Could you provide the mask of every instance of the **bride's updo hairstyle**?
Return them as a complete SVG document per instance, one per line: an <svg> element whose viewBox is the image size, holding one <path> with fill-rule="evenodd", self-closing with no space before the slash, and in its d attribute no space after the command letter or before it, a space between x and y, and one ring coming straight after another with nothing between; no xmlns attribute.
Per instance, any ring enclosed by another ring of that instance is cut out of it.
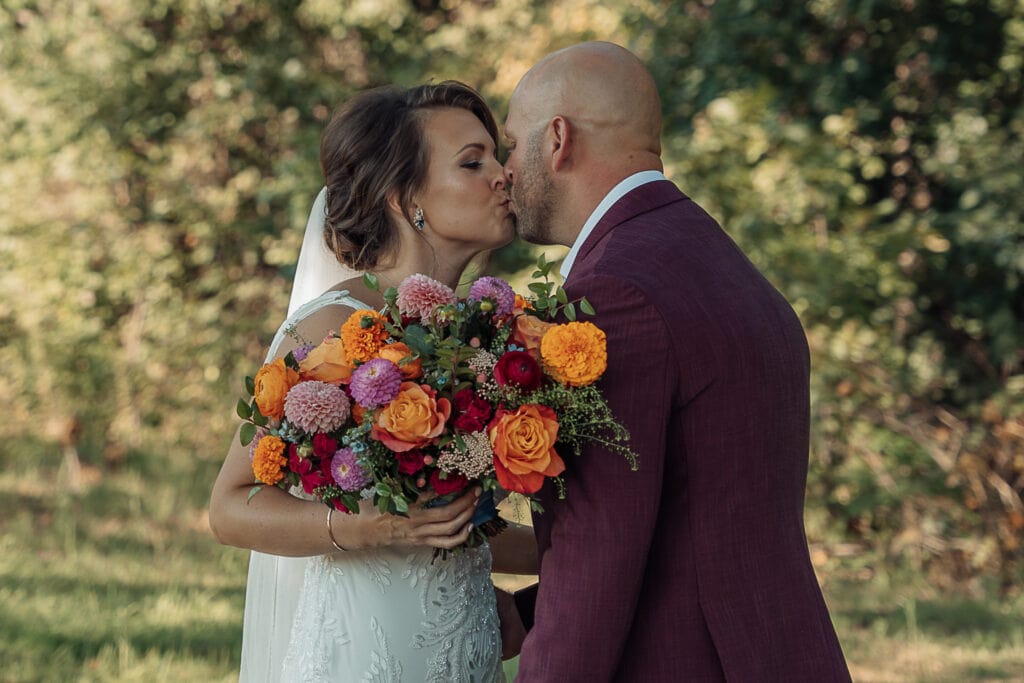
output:
<svg viewBox="0 0 1024 683"><path fill-rule="evenodd" d="M480 120L493 140L497 142L497 126L485 101L474 89L456 80L404 89L387 86L358 93L336 111L321 137L320 160L327 190L325 242L340 262L357 270L371 270L391 255L397 247L400 226L394 225L389 213L388 196L396 195L411 230L412 222L409 212L413 196L425 183L429 161L429 145L424 133L424 124L430 110L446 107L466 109Z"/></svg>

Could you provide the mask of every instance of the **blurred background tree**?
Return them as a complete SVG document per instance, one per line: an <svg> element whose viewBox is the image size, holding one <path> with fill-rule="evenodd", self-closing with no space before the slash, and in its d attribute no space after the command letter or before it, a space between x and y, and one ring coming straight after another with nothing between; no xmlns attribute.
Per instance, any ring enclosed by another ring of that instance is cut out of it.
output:
<svg viewBox="0 0 1024 683"><path fill-rule="evenodd" d="M318 136L335 105L365 86L455 77L480 88L501 117L520 74L545 53L583 39L610 39L630 47L651 67L663 97L666 172L717 219L798 310L813 353L814 428L807 514L816 563L824 575L854 556L870 571L886 565L924 573L940 588L1019 590L1024 522L1024 225L1024 117L1021 76L1024 59L1024 6L1013 0L701 1L571 0L217 0L8 0L0 14L0 364L0 390L9 408L0 425L0 462L9 474L50 465L72 491L101 485L108 473L129 469L172 484L182 504L202 505L234 427L231 407L282 317L308 207L321 184L317 159ZM495 256L491 268L511 274L529 259L529 248L516 243Z"/></svg>

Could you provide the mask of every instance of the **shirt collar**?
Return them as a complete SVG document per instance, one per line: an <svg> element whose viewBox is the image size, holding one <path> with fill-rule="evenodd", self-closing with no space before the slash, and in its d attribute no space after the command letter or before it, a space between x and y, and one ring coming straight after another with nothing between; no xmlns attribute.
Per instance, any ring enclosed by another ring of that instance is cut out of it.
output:
<svg viewBox="0 0 1024 683"><path fill-rule="evenodd" d="M583 226L561 266L560 270L563 280L567 278L578 255L584 243L601 219L614 204L629 192L647 183L667 179L662 172L655 170L649 170L636 173L624 179L611 189L594 210Z"/></svg>

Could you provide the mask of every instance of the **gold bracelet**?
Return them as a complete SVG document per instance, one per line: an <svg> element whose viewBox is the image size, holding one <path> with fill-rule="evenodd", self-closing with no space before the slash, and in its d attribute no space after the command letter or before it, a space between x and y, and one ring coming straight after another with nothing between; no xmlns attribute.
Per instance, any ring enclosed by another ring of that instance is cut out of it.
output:
<svg viewBox="0 0 1024 683"><path fill-rule="evenodd" d="M339 544L335 538L332 526L332 516L334 511L334 507L328 507L327 522L327 527L329 538L335 548L340 551L344 552L348 552L348 550Z"/></svg>

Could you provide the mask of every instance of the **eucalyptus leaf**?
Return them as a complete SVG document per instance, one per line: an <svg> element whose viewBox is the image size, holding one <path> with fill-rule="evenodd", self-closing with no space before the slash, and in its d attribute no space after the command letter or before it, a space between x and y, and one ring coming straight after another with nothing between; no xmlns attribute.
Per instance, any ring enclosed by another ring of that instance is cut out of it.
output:
<svg viewBox="0 0 1024 683"><path fill-rule="evenodd" d="M563 311L566 318L570 321L576 321L577 317L575 307L571 302L564 307Z"/></svg>
<svg viewBox="0 0 1024 683"><path fill-rule="evenodd" d="M594 316L596 312L594 308L588 300L584 297L580 299L579 304L581 311L588 315Z"/></svg>
<svg viewBox="0 0 1024 683"><path fill-rule="evenodd" d="M246 391L250 397L254 395L255 391L255 387L254 378L250 376L246 376L244 382Z"/></svg>
<svg viewBox="0 0 1024 683"><path fill-rule="evenodd" d="M261 485L256 485L249 489L246 502L248 504L251 499L264 487Z"/></svg>
<svg viewBox="0 0 1024 683"><path fill-rule="evenodd" d="M377 277L371 273L368 272L363 274L363 283L369 290L374 291L379 291L379 282Z"/></svg>

